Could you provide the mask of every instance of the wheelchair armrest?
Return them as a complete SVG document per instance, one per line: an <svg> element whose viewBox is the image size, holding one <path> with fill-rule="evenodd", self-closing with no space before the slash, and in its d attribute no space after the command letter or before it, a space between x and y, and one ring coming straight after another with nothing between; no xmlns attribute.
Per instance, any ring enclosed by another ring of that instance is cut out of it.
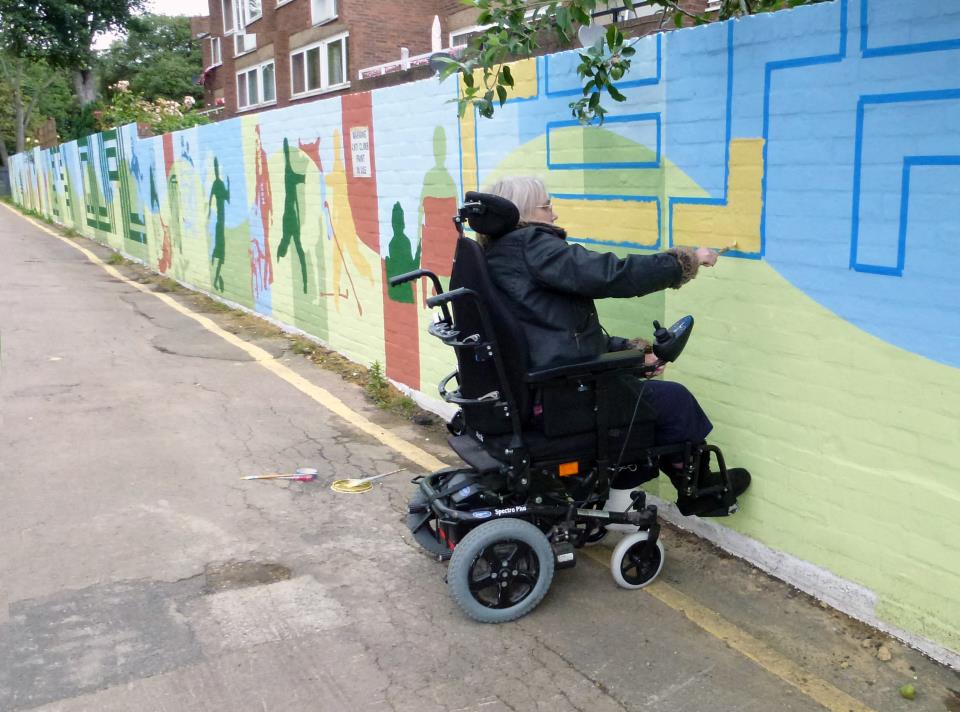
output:
<svg viewBox="0 0 960 712"><path fill-rule="evenodd" d="M565 380L594 377L612 371L642 370L644 368L645 354L640 350L631 350L608 352L588 361L579 362L557 366L532 372L527 375L526 379L528 383L540 383L553 380ZM649 371L654 367L647 367Z"/></svg>

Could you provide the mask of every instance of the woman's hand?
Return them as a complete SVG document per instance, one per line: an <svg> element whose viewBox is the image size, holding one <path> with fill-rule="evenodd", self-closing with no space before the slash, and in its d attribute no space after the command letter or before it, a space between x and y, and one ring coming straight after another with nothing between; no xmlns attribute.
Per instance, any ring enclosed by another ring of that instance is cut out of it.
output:
<svg viewBox="0 0 960 712"><path fill-rule="evenodd" d="M653 377L661 374L665 371L666 363L660 363L658 357L653 353L647 353L645 356L644 363L649 366L656 365L656 369L648 374L647 377Z"/></svg>
<svg viewBox="0 0 960 712"><path fill-rule="evenodd" d="M701 266L714 266L717 260L718 253L711 249L706 247L698 247L695 252L698 261Z"/></svg>

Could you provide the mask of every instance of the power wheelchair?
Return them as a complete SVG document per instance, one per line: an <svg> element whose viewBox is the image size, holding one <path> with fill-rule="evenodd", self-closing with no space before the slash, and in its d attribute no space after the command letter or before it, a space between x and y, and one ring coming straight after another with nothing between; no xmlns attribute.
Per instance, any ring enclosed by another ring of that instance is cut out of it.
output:
<svg viewBox="0 0 960 712"><path fill-rule="evenodd" d="M408 505L407 524L418 544L439 560L450 560L446 579L452 596L467 615L480 622L497 623L517 619L535 608L547 592L556 569L574 567L578 548L602 540L608 525L633 531L622 538L611 556L611 572L618 586L633 589L645 587L659 575L665 557L655 505L647 504L644 491L636 490L626 511L604 511L613 478L625 470L641 468L655 478L661 457L682 462L679 478L681 493L692 497L711 496L734 512L737 505L720 449L703 443L654 444L654 412L625 385L625 376L650 376L658 365L647 365L640 351L610 352L588 361L530 372L527 365L527 342L523 330L489 276L482 247L464 234L464 225L493 239L512 231L520 220L516 206L501 197L469 191L454 220L458 235L449 289L444 290L436 274L422 269L390 278L391 286L427 277L436 291L426 304L440 311L427 331L455 350L458 368L439 384L440 396L460 409L449 425L449 444L467 466L447 468L412 480L417 487ZM654 352L661 363L676 360L690 335L694 319L688 315L667 329L655 322ZM719 484L701 487L701 473L709 470L712 455L720 468Z"/></svg>

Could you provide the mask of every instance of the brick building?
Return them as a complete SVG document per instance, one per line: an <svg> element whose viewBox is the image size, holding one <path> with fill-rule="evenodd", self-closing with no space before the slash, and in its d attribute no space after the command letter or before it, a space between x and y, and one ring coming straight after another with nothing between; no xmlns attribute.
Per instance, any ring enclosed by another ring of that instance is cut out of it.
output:
<svg viewBox="0 0 960 712"><path fill-rule="evenodd" d="M475 12L455 0L412 0L402 3L372 2L368 0L209 0L209 28L203 36L204 82L207 106L223 106L219 118L275 106L280 107L350 90L371 88L357 84L360 69L400 60L402 47L414 56L431 52L434 17L440 17L446 46L450 27L465 26Z"/></svg>
<svg viewBox="0 0 960 712"><path fill-rule="evenodd" d="M218 118L300 103L348 91L360 91L428 76L427 57L439 47L445 49L467 43L473 34L483 29L476 25L477 10L457 0L410 0L388 3L383 0L209 0L209 19L203 37L205 104L210 108L221 107ZM656 32L660 23L652 8L642 8L633 13L624 13L620 0L610 0L608 9L598 12L599 22L620 21L631 36ZM681 0L680 5L697 12L706 9L717 0ZM557 49L548 43L542 51Z"/></svg>

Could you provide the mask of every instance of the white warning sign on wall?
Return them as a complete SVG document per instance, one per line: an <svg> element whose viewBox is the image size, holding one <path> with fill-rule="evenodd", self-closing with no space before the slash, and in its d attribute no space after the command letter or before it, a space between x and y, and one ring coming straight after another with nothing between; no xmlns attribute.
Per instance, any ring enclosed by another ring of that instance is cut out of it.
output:
<svg viewBox="0 0 960 712"><path fill-rule="evenodd" d="M368 127L364 126L360 127L351 127L350 132L351 151L352 155L353 176L356 177L368 178L372 175L370 162L369 131Z"/></svg>

